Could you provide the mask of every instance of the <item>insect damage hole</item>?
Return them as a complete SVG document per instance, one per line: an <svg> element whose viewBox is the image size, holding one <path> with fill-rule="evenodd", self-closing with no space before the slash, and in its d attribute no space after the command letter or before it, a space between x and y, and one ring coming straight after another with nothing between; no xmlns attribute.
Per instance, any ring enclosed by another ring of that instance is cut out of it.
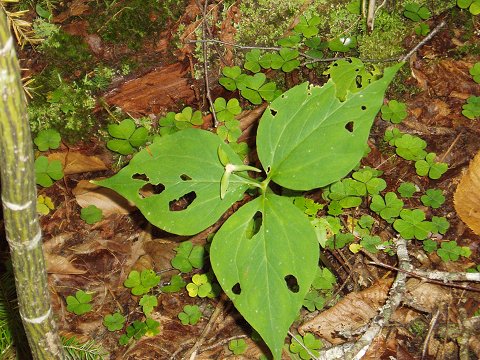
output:
<svg viewBox="0 0 480 360"><path fill-rule="evenodd" d="M182 211L186 209L192 204L196 197L196 192L192 191L177 199L173 200L169 202L169 210L172 211Z"/></svg>
<svg viewBox="0 0 480 360"><path fill-rule="evenodd" d="M247 227L246 234L247 239L251 239L252 238L259 232L263 222L263 216L261 212L257 211L252 218L249 223Z"/></svg>
<svg viewBox="0 0 480 360"><path fill-rule="evenodd" d="M241 293L241 287L239 283L238 282L232 287L231 291L236 295L240 295Z"/></svg>
<svg viewBox="0 0 480 360"><path fill-rule="evenodd" d="M298 293L299 291L299 287L298 282L296 277L290 274L290 275L285 276L285 278L284 279L289 290L294 293Z"/></svg>
<svg viewBox="0 0 480 360"><path fill-rule="evenodd" d="M145 175L147 174L141 173L136 173L132 175L132 179L136 180L140 180L148 182L149 180L149 178Z"/></svg>
<svg viewBox="0 0 480 360"><path fill-rule="evenodd" d="M193 179L189 176L185 174L181 174L183 175L180 175L181 180L184 181L189 181Z"/></svg>
<svg viewBox="0 0 480 360"><path fill-rule="evenodd" d="M273 109L270 108L269 110L271 115L273 116L271 117L275 117L277 113L277 111Z"/></svg>
<svg viewBox="0 0 480 360"><path fill-rule="evenodd" d="M354 123L355 122L351 121L349 122L345 125L345 129L351 133L354 131Z"/></svg>
<svg viewBox="0 0 480 360"><path fill-rule="evenodd" d="M160 183L156 185L149 183L144 184L139 190L139 195L142 199L147 198L153 195L158 195L162 193L165 189L164 185Z"/></svg>

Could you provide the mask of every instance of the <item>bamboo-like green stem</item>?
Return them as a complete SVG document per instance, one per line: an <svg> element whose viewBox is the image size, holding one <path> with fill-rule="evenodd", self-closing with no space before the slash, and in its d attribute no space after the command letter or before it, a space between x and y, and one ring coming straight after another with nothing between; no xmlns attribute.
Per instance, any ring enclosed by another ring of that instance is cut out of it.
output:
<svg viewBox="0 0 480 360"><path fill-rule="evenodd" d="M46 266L42 248L42 236L36 213L36 191L33 148L26 110L26 101L20 78L20 70L14 46L14 40L9 29L4 11L0 9L0 167L2 191L2 201L6 235L10 250L15 279L20 314L34 359L52 360L65 358L61 342L53 316L50 295L48 290Z"/></svg>

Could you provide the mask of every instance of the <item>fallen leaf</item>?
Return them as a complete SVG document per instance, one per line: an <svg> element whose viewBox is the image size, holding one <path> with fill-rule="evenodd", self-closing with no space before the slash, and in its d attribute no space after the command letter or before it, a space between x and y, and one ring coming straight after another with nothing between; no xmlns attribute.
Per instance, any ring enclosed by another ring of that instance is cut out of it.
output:
<svg viewBox="0 0 480 360"><path fill-rule="evenodd" d="M48 160L58 160L62 163L65 175L68 175L81 173L107 170L107 166L105 164L101 159L95 156L89 156L82 154L78 152L59 152L48 155Z"/></svg>
<svg viewBox="0 0 480 360"><path fill-rule="evenodd" d="M88 271L75 267L68 258L60 255L45 252L45 257L47 268L47 273L51 274L74 275L84 274Z"/></svg>
<svg viewBox="0 0 480 360"><path fill-rule="evenodd" d="M454 195L454 205L457 213L462 221L468 225L477 235L480 235L480 151L470 163L469 167L465 174L462 177Z"/></svg>
<svg viewBox="0 0 480 360"><path fill-rule="evenodd" d="M134 211L136 207L130 204L128 201L112 190L102 187L96 185L87 180L81 180L73 190L72 192L75 197L78 204L83 208L90 205L94 205L102 210L103 215L106 217L112 214L128 214Z"/></svg>

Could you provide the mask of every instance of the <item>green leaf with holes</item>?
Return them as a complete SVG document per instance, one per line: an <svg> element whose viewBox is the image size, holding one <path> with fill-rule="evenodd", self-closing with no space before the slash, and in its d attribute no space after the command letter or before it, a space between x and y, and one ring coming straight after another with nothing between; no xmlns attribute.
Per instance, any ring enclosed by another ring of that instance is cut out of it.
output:
<svg viewBox="0 0 480 360"><path fill-rule="evenodd" d="M355 93L347 92L345 101L340 101L336 95L336 84L331 78L323 87L309 86L306 82L289 90L273 101L260 120L257 137L257 148L259 159L273 181L284 187L295 190L305 190L325 186L347 175L363 156L365 147L373 121L383 102L383 94L401 64L386 69L383 77Z"/></svg>
<svg viewBox="0 0 480 360"><path fill-rule="evenodd" d="M135 155L128 165L111 178L99 181L94 183L114 190L136 205L147 219L154 225L166 231L182 235L193 235L203 230L214 223L230 206L241 198L247 187L238 173L231 174L228 190L224 199L220 199L220 182L225 170L218 158L217 151L219 145L226 152L231 163L238 165L244 165L236 153L215 134L199 129L186 129L160 139Z"/></svg>
<svg viewBox="0 0 480 360"><path fill-rule="evenodd" d="M221 286L243 316L258 332L271 350L275 358L279 359L285 337L291 324L297 316L315 275L311 270L317 266L319 253L317 237L306 216L287 198L268 193L246 204L230 217L216 234L212 243L210 253L212 267ZM252 222L257 224L252 232Z"/></svg>

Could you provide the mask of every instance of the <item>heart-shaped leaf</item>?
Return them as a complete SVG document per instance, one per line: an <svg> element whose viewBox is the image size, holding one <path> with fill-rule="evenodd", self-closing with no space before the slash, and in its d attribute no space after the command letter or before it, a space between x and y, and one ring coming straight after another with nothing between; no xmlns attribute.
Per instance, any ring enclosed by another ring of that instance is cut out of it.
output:
<svg viewBox="0 0 480 360"><path fill-rule="evenodd" d="M275 359L279 359L288 329L297 316L315 275L314 270L318 263L319 249L315 233L306 216L288 199L270 193L255 199L242 207L228 219L215 236L211 246L210 254L212 266L220 284L242 315L257 331L272 351Z"/></svg>
<svg viewBox="0 0 480 360"><path fill-rule="evenodd" d="M112 124L108 125L108 131L111 136L118 139L129 139L134 132L136 127L134 121L130 119L126 119L118 124Z"/></svg>
<svg viewBox="0 0 480 360"><path fill-rule="evenodd" d="M143 145L146 143L148 135L148 130L144 127L138 127L133 133L129 139L130 144L134 147L138 147Z"/></svg>
<svg viewBox="0 0 480 360"><path fill-rule="evenodd" d="M169 232L185 235L190 235L198 233L215 222L232 204L240 199L247 187L237 174L231 174L229 187L224 199L220 199L220 181L225 170L218 157L217 150L219 146L226 152L231 163L235 165L243 164L237 154L215 134L200 129L186 129L160 139L135 155L128 165L114 176L96 183L114 190L136 205L152 224Z"/></svg>
<svg viewBox="0 0 480 360"><path fill-rule="evenodd" d="M387 87L402 63L386 69L383 77L355 93L347 92L345 101L341 102L336 95L336 86L332 78L323 87L309 86L306 82L289 90L273 101L260 120L257 137L257 148L259 159L273 181L287 188L297 190L307 190L327 185L345 176L362 158L372 123L383 102L383 95ZM290 104L298 104L295 108Z"/></svg>
<svg viewBox="0 0 480 360"><path fill-rule="evenodd" d="M109 150L125 155L132 154L135 150L131 145L129 141L125 139L113 139L108 141L106 145Z"/></svg>

